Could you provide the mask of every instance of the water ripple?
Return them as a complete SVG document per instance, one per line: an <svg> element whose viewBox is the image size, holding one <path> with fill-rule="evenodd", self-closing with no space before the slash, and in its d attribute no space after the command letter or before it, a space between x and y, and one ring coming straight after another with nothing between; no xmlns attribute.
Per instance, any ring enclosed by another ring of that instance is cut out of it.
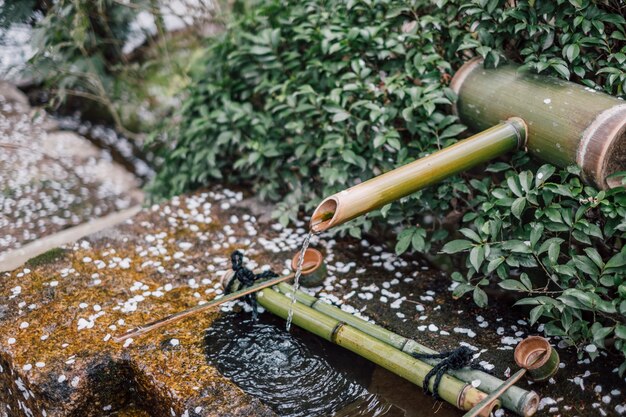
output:
<svg viewBox="0 0 626 417"><path fill-rule="evenodd" d="M364 387L333 367L322 357L314 353L298 339L276 326L248 321L242 322L226 319L215 322L205 337L207 356L209 362L215 365L222 374L229 378L246 392L259 398L279 415L287 417L310 416L328 416L359 399L366 398L370 395Z"/></svg>

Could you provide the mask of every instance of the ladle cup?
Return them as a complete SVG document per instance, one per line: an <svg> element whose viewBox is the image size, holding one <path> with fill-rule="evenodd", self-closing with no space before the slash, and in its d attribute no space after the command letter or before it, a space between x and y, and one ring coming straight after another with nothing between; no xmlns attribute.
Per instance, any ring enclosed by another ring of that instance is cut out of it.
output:
<svg viewBox="0 0 626 417"><path fill-rule="evenodd" d="M559 361L559 357L556 351L545 338L538 336L529 336L517 345L514 354L515 360L520 369L489 395L462 417L474 417L479 415L483 409L500 396L528 372L530 379L537 382L549 379L558 369Z"/></svg>

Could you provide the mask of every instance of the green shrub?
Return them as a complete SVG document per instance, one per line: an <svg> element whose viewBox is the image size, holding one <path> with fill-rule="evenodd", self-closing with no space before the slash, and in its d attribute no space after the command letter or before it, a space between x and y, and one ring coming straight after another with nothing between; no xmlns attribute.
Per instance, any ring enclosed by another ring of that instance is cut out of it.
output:
<svg viewBox="0 0 626 417"><path fill-rule="evenodd" d="M263 3L233 23L222 36L210 41L175 123L160 135L163 164L151 188L153 195L168 197L219 179L251 186L262 198L277 202L277 215L284 223L296 217L300 208L309 211L325 196L454 143L466 130L448 110L455 97L447 86L455 70L472 55L482 55L490 66L509 58L542 73L576 80L624 96L625 27L622 2L557 1L513 2L503 0L375 1L292 1ZM553 173L554 168L540 167L541 179L533 182L534 167L525 154L517 153L507 162L493 163L490 175L463 174L415 194L345 226L354 237L376 223L392 225L399 234L395 251L437 251L462 221L470 241L448 243L445 252L468 251L468 274L455 274L458 295L472 290L479 306L488 302L482 287L498 281L504 289L526 292L538 305L531 312L533 323L541 316L550 321L545 330L578 344L591 340L602 348L605 338L617 336L617 348L624 350L624 273L613 267L623 262L624 216L624 189L603 194L582 186L576 172ZM544 234L530 233L543 227ZM579 200L593 198L591 203Z"/></svg>
<svg viewBox="0 0 626 417"><path fill-rule="evenodd" d="M507 2L495 0L465 2L460 8L464 17L464 23L475 32L474 36L467 38L460 49L472 49L485 58L488 65L497 64L502 57L508 56L538 73L547 73L567 79L572 79L593 88L603 88L608 94L625 95L626 69L626 4L622 1L610 1L596 2L589 0L517 1L515 7L510 7Z"/></svg>
<svg viewBox="0 0 626 417"><path fill-rule="evenodd" d="M474 200L474 209L465 214L463 221L473 227L459 229L464 238L450 241L442 248L445 253L467 253L467 274L453 273L452 277L458 284L454 290L454 296L459 297L471 291L475 302L480 306L487 306L487 295L482 288L495 280L501 288L529 296L518 301L516 305L531 305L530 320L532 325L540 318L546 319L545 332L550 335L562 337L568 342L579 347L589 342L604 349L606 340L616 337L615 347L626 355L626 249L626 188L620 187L607 191L598 191L581 183L577 166L558 172L550 165L543 165L534 173L528 169L517 173L509 171L506 180L494 185L488 178L470 181L476 193ZM591 349L592 358L597 355L597 350Z"/></svg>
<svg viewBox="0 0 626 417"><path fill-rule="evenodd" d="M9 7L0 7L0 27L22 22L33 25L32 47L35 52L25 69L34 80L41 83L50 94L49 106L55 108L67 103L67 98L74 98L72 104L103 122L111 121L120 132L129 137L139 137L135 132L154 127L154 121L173 106L171 97L187 83L186 67L192 58L190 52L186 50L197 41L192 31L165 36L164 15L167 11L159 8L159 2L155 0L141 0L130 2L115 0L36 0L11 3ZM133 23L143 13L142 22L149 13L155 22L156 34L148 33ZM146 42L131 52L123 49L145 38Z"/></svg>
<svg viewBox="0 0 626 417"><path fill-rule="evenodd" d="M53 93L53 104L65 101L67 96L76 96L97 102L106 107L114 119L117 129L125 130L114 101L116 82L116 76L120 71L119 65L126 63L122 49L130 32L130 24L137 14L137 9L121 5L111 0L94 2L83 0L59 0L49 7L43 19L36 23L32 42L36 52L30 61L30 67L36 78L42 81Z"/></svg>

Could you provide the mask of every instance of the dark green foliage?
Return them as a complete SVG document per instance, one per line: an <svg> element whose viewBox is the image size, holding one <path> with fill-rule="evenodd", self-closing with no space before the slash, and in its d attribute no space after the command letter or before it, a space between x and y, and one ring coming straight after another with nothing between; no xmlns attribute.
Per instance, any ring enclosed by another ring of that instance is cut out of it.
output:
<svg viewBox="0 0 626 417"><path fill-rule="evenodd" d="M122 49L130 30L130 24L137 14L137 9L121 5L112 0L90 1L58 0L50 9L42 20L37 22L33 41L36 52L30 63L34 75L54 91L53 101L62 102L69 96L76 96L97 102L106 107L113 117L118 128L124 130L113 100L115 96L115 78L120 72L119 64L127 64Z"/></svg>
<svg viewBox="0 0 626 417"><path fill-rule="evenodd" d="M539 73L545 73L580 82L594 88L600 87L610 94L625 95L626 68L626 3L617 0L598 2L587 0L568 0L520 1L513 7L508 6L509 2L495 0L466 2L461 6L464 22L475 31L475 36L466 40L460 49L472 49L485 58L488 65L497 65L503 55L523 63L527 67Z"/></svg>
<svg viewBox="0 0 626 417"><path fill-rule="evenodd" d="M454 137L465 129L445 110L454 94L445 86L453 72L450 62L458 45L451 41L445 51L439 46L463 34L444 15L423 18L418 22L406 17L416 12L398 2L378 2L373 6L358 2L293 2L287 6L276 2L256 9L254 14L246 16L209 47L197 80L181 110L181 122L167 134L176 140L175 150L163 152L165 163L153 187L155 194L170 196L218 178L250 182L262 197L281 202L282 220L296 216L300 202L312 209L321 196L342 189L360 179L371 177L452 143ZM441 213L450 211L450 199L442 197L467 192L467 185L455 181L407 198L405 212ZM396 222L403 216L396 206L385 212Z"/></svg>
<svg viewBox="0 0 626 417"><path fill-rule="evenodd" d="M455 97L448 87L449 79L463 62L477 54L485 57L488 65L497 65L505 57L543 73L572 79L624 96L624 6L618 0L600 3L569 1L522 1L488 0L348 1L271 1L252 8L207 48L175 123L161 134L163 165L151 189L155 196L170 196L218 180L249 185L263 198L277 202L277 215L284 223L296 217L302 206L308 212L325 196L454 143L466 130L448 110ZM372 220L395 227L399 233L396 252L437 250L446 240L445 253L468 252L468 275L455 274L458 295L471 290L479 306L488 303L484 285L499 283L504 289L523 292L543 304L531 311L531 320L548 319L546 330L577 344L592 342L602 347L606 337L624 337L623 273L611 266L622 261L626 214L623 189L603 194L582 186L575 172L554 173L552 166L541 167L539 181L527 155L515 154L509 162L491 163L488 175L468 173L408 197L346 226L354 237L371 227ZM450 236L448 230L457 230L463 221L466 239ZM590 298L577 304L577 290ZM620 338L615 346L625 349Z"/></svg>
<svg viewBox="0 0 626 417"><path fill-rule="evenodd" d="M35 12L40 8L45 6L46 1L29 0L9 1L4 1L0 8L0 29L5 29L16 23L21 24L29 23L33 20ZM0 32L0 37L4 35Z"/></svg>
<svg viewBox="0 0 626 417"><path fill-rule="evenodd" d="M535 172L527 170L516 173L509 171L505 180L496 185L488 178L470 181L474 189L473 209L465 214L463 221L473 226L459 230L463 237L446 243L443 248L444 253L467 253L467 274L454 273L453 278L458 284L453 292L457 298L471 291L477 304L485 307L488 297L482 288L495 281L502 289L518 292L525 297L516 304L533 306L530 315L531 324L543 317L547 334L561 336L572 344L579 345L590 342L604 348L606 340L616 337L615 346L626 355L626 246L626 189L622 187L600 192L581 183L577 175L580 171L574 167L558 172L550 165L543 165ZM594 349L592 356L598 355Z"/></svg>

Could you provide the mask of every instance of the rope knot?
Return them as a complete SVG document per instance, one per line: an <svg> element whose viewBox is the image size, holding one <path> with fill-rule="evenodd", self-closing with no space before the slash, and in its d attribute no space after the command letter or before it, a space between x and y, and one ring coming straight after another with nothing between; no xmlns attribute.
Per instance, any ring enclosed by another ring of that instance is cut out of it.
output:
<svg viewBox="0 0 626 417"><path fill-rule="evenodd" d="M432 395L438 400L440 399L439 392L439 386L444 374L450 370L458 370L467 367L474 369L484 370L483 367L473 361L473 351L466 346L462 346L457 349L436 354L429 354L413 353L412 356L418 359L442 359L427 374L424 379L423 385L423 389L426 393L430 393L429 387L431 378L435 375L435 380L433 386Z"/></svg>
<svg viewBox="0 0 626 417"><path fill-rule="evenodd" d="M243 265L243 253L237 249L231 255L231 267L234 272L234 276L225 289L226 294L232 292L232 285L235 279L241 283L240 290L254 285L257 280L277 277L278 275L269 270L255 275L255 273ZM244 298L252 308L254 321L258 318L258 311L257 306L256 293L248 294Z"/></svg>

